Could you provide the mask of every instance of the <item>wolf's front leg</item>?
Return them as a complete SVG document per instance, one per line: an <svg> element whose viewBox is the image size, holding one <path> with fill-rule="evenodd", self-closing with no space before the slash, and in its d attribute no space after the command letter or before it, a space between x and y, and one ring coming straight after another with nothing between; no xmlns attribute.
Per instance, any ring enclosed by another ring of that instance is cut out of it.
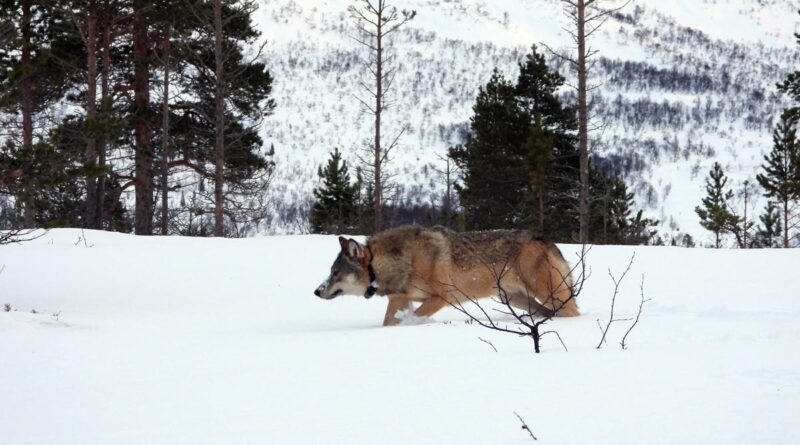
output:
<svg viewBox="0 0 800 445"><path fill-rule="evenodd" d="M412 301L407 298L403 295L388 295L388 304L384 319L383 326L393 326L398 324L402 321L396 317L397 312L405 312L413 310L413 306Z"/></svg>

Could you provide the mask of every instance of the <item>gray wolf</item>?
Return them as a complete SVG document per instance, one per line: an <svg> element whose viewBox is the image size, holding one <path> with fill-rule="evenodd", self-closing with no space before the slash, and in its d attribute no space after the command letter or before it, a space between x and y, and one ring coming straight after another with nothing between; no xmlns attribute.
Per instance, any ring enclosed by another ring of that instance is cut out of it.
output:
<svg viewBox="0 0 800 445"><path fill-rule="evenodd" d="M570 267L555 244L535 237L530 232L504 230L460 233L441 227L426 228L410 226L384 231L369 238L365 245L353 239L339 238L341 249L331 268L329 277L315 290L315 295L324 299L332 299L342 295L363 295L368 298L376 294L389 298L383 325L399 324L398 314L409 313L415 303L422 303L413 312L418 317L430 317L445 306L467 303L475 299L498 296L498 282L513 307L530 312L560 316L580 316L576 302L572 295Z"/></svg>

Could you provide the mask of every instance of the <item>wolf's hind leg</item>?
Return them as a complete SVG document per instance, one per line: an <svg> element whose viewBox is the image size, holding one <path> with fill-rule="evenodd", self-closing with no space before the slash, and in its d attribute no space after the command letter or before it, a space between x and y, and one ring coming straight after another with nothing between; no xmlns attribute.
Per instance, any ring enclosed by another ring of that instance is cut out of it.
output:
<svg viewBox="0 0 800 445"><path fill-rule="evenodd" d="M525 283L530 295L535 295L537 302L546 309L551 311L555 311L555 316L562 317L569 317L581 315L573 295L569 282L569 272L562 273L555 267L545 262L533 274L524 277Z"/></svg>
<svg viewBox="0 0 800 445"><path fill-rule="evenodd" d="M415 314L418 317L429 317L436 313L448 304L444 298L434 295L427 299L416 309Z"/></svg>
<svg viewBox="0 0 800 445"><path fill-rule="evenodd" d="M388 296L388 303L383 323L383 326L393 326L398 324L402 321L396 318L398 311L404 312L413 310L413 306L412 301L402 296Z"/></svg>

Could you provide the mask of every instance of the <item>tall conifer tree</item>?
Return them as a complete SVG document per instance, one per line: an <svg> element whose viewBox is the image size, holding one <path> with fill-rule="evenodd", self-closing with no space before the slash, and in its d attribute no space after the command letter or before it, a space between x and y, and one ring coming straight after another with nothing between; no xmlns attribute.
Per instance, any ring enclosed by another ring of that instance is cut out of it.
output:
<svg viewBox="0 0 800 445"><path fill-rule="evenodd" d="M782 114L781 119L773 133L773 150L764 157L765 162L762 167L765 173L757 175L757 179L764 191L765 196L776 200L781 207L783 219L783 247L789 247L790 241L790 232L796 225L795 205L800 198L800 141L798 141L796 132L797 118L791 111L787 110Z"/></svg>

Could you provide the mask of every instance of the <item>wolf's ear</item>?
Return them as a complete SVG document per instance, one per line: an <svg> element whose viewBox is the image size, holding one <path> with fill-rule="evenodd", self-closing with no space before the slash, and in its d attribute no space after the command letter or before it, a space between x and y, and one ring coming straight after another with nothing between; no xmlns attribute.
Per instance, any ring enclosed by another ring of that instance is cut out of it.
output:
<svg viewBox="0 0 800 445"><path fill-rule="evenodd" d="M349 239L347 246L347 252L348 256L355 259L361 256L361 247L357 241L353 239Z"/></svg>
<svg viewBox="0 0 800 445"><path fill-rule="evenodd" d="M340 244L341 249L343 252L347 252L348 250L348 241L345 237L341 237L341 235L338 239Z"/></svg>

